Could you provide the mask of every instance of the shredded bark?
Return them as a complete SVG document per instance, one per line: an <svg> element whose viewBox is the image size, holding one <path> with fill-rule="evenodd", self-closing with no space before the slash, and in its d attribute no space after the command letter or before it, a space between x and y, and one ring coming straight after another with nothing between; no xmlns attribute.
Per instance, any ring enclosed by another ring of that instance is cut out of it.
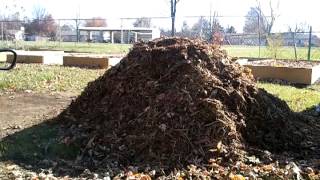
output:
<svg viewBox="0 0 320 180"><path fill-rule="evenodd" d="M145 43L137 43L128 54L118 65L106 71L104 75L89 84L78 98L58 117L64 124L64 136L80 146L82 150L80 161L97 166L108 161L117 162L115 166L122 167L129 165L142 165L159 166L165 168L183 168L190 164L201 166L210 162L233 163L237 161L244 161L245 157L256 148L260 152L267 150L273 153L280 154L286 151L296 155L303 151L305 156L316 156L319 149L319 126L315 119L292 112L285 102L257 87L250 70L239 65L231 60L219 47L211 45L199 40L191 40L184 38L161 38ZM310 132L313 127L315 131Z"/></svg>

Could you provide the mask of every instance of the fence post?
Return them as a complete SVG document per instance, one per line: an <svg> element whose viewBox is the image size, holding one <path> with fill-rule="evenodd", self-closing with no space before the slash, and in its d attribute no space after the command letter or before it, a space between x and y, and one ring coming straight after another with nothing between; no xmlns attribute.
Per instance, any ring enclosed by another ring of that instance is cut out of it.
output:
<svg viewBox="0 0 320 180"><path fill-rule="evenodd" d="M61 22L60 18L58 21L59 31L59 47L61 47L61 37L62 39L61 30L61 24L60 20Z"/></svg>
<svg viewBox="0 0 320 180"><path fill-rule="evenodd" d="M258 31L259 45L259 59L261 56L261 35L260 22L261 12L261 8L258 14Z"/></svg>
<svg viewBox="0 0 320 180"><path fill-rule="evenodd" d="M4 38L4 22L2 20L1 25L1 39L3 42Z"/></svg>
<svg viewBox="0 0 320 180"><path fill-rule="evenodd" d="M308 53L308 60L312 59L311 58L311 46L312 40L311 42L312 34L312 26L310 26L309 37Z"/></svg>
<svg viewBox="0 0 320 180"><path fill-rule="evenodd" d="M292 31L292 36L293 40L292 38L293 42L294 50L295 56L295 60L297 60L297 55L296 44L295 37L296 31L294 31L293 33Z"/></svg>
<svg viewBox="0 0 320 180"><path fill-rule="evenodd" d="M121 30L121 37L120 35L121 40L121 44L125 43L124 42L124 41L123 37L124 39L123 32L124 34L123 29L123 18L121 18L120 22L121 20L121 26L120 24Z"/></svg>
<svg viewBox="0 0 320 180"><path fill-rule="evenodd" d="M79 27L79 19L75 19L76 23L76 37L77 35L76 39L77 37L77 42L81 41L80 40L80 36Z"/></svg>

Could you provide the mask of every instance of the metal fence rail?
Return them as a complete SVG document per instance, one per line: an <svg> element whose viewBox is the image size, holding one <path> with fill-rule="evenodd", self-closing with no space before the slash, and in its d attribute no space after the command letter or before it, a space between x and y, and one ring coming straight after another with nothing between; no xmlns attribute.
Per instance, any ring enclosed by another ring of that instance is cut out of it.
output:
<svg viewBox="0 0 320 180"><path fill-rule="evenodd" d="M131 17L129 18L87 19L66 19L28 20L0 21L0 47L4 48L11 47L24 48L23 42L29 41L42 42L52 42L59 46L64 42L104 43L133 43L139 40L148 40L157 36L153 34L157 33L161 36L171 36L171 17L149 17L137 18ZM306 30L294 32L289 31L265 33L260 31L252 33L242 33L241 29L232 30L231 26L225 27L221 25L225 20L230 19L240 21L244 21L247 16L187 16L185 17L177 17L176 35L178 36L203 39L216 44L234 46L257 46L259 49L259 58L261 55L261 48L269 47L273 48L282 47L291 47L297 54L297 48L301 47L316 48L320 46L320 38L316 35L320 34L320 30L309 31L309 27L305 27ZM85 26L93 26L96 24L104 27L96 27L96 30L88 31ZM309 59L312 54L309 49L308 57ZM146 31L151 28L153 31ZM298 59L298 55L294 56Z"/></svg>

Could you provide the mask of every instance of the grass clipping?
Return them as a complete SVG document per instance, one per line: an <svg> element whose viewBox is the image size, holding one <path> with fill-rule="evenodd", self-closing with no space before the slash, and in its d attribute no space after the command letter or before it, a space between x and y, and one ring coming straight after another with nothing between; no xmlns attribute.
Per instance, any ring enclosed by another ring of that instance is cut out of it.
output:
<svg viewBox="0 0 320 180"><path fill-rule="evenodd" d="M140 164L159 165L163 167L182 167L189 164L205 164L211 159L222 157L227 163L241 159L251 147L266 149L272 152L281 152L285 151L296 152L312 148L313 145L305 134L306 120L299 115L292 112L285 102L256 87L253 77L249 70L231 61L223 51L216 47L199 40L192 40L180 38L162 38L146 43L137 43L128 54L119 64L109 70L102 76L89 84L84 91L61 116L66 127L65 134L82 147L82 159L95 165L107 160L115 160L122 165ZM306 146L304 142L310 142Z"/></svg>

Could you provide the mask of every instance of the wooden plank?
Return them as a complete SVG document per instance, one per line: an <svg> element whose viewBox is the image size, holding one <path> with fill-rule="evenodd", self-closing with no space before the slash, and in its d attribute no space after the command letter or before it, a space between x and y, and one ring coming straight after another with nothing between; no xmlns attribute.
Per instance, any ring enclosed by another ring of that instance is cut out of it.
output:
<svg viewBox="0 0 320 180"><path fill-rule="evenodd" d="M0 62L5 62L7 59L7 53L0 53Z"/></svg>
<svg viewBox="0 0 320 180"><path fill-rule="evenodd" d="M293 83L306 84L312 84L317 78L315 74L313 76L313 68L310 69L306 68L300 68L284 67L264 66L244 65L246 67L250 68L255 78L259 78L264 79L269 78L285 80ZM319 79L320 74L319 72L318 77Z"/></svg>
<svg viewBox="0 0 320 180"><path fill-rule="evenodd" d="M18 53L17 58L17 63L36 63L43 64L43 56L41 55L19 55ZM13 58L13 55L11 54L7 54L7 62L12 62Z"/></svg>
<svg viewBox="0 0 320 180"><path fill-rule="evenodd" d="M63 56L63 65L66 66L84 67L93 68L98 68L103 69L108 68L109 63L107 57L99 57L81 56Z"/></svg>

